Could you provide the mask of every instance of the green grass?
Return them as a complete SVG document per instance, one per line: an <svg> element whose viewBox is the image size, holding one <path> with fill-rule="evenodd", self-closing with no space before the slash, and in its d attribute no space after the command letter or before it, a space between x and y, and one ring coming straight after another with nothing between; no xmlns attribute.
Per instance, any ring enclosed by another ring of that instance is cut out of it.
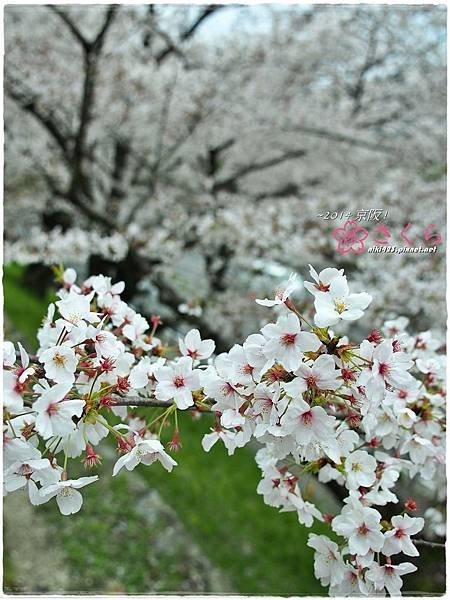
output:
<svg viewBox="0 0 450 600"><path fill-rule="evenodd" d="M207 556L228 575L235 591L245 594L319 594L325 592L313 575L313 551L305 546L309 531L325 532L325 528L320 525L308 530L299 524L295 513L278 514L276 509L266 506L256 490L260 475L252 450L248 448L240 449L230 458L219 441L209 453L205 453L200 446L201 438L212 418L206 415L196 422L187 414L183 414L180 420L183 447L176 456L179 466L169 475L160 468L155 469L140 467L141 475L152 485L156 485L162 495L175 509Z"/></svg>
<svg viewBox="0 0 450 600"><path fill-rule="evenodd" d="M151 525L136 508L140 500L149 490L132 484L133 476L111 479L111 464L109 460L101 471L99 481L83 489L84 503L81 511L69 517L61 517L54 501L40 508L46 513L55 538L60 540L69 559L70 589L65 591L84 592L115 592L133 594L164 590L180 590L187 566L183 563L184 556L181 548L176 548L174 553L163 549L155 552L153 544L164 528L171 525L163 518ZM90 475L80 467L72 466L70 471L71 477Z"/></svg>
<svg viewBox="0 0 450 600"><path fill-rule="evenodd" d="M30 290L24 287L21 281L23 273L23 267L14 263L5 266L3 270L4 309L6 314L11 321L14 327L25 337L28 342L30 351L35 351L37 347L36 333L46 313L47 306L54 297L50 290L44 298L37 296Z"/></svg>
<svg viewBox="0 0 450 600"><path fill-rule="evenodd" d="M196 422L186 413L178 420L182 434L183 447L175 456L178 466L169 474L158 463L148 467L141 465L135 471L144 482L145 491L156 489L181 520L191 537L211 563L223 573L230 586L226 591L247 594L323 594L324 590L313 576L313 553L306 545L309 530L299 525L295 512L278 514L277 510L266 506L255 491L260 477L251 449L240 449L230 458L218 443L208 454L201 449L200 440L212 418L207 416ZM144 490L135 492L130 484L131 474L124 470L115 479L111 478L111 462L100 469L100 481L83 489L85 501L81 512L69 518L60 517L54 502L39 508L45 511L69 558L73 590L90 591L121 591L135 593L148 591L156 579L160 581L160 591L179 591L185 574L180 549L175 546L173 556L168 548L166 553L152 558L151 547L154 539L160 535L165 523L158 522L150 528L135 507ZM72 461L70 477L86 475L85 471ZM320 525L312 530L325 532L325 527ZM156 562L157 572L152 571Z"/></svg>

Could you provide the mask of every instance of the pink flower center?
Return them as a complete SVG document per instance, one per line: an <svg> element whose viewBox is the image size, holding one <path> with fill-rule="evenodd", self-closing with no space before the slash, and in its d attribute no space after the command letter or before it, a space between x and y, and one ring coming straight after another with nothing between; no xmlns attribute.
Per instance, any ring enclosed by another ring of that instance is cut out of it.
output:
<svg viewBox="0 0 450 600"><path fill-rule="evenodd" d="M286 346L293 345L295 342L297 335L298 334L292 333L287 333L283 335L281 339L281 343Z"/></svg>
<svg viewBox="0 0 450 600"><path fill-rule="evenodd" d="M303 413L300 418L302 423L305 425L310 425L313 419L313 416L311 411L306 411L308 412Z"/></svg>
<svg viewBox="0 0 450 600"><path fill-rule="evenodd" d="M379 372L380 375L384 377L389 374L390 369L389 365L386 363L380 363L378 368Z"/></svg>
<svg viewBox="0 0 450 600"><path fill-rule="evenodd" d="M197 350L188 349L187 351L189 356L193 359L197 359L199 355Z"/></svg>
<svg viewBox="0 0 450 600"><path fill-rule="evenodd" d="M18 470L17 473L20 477L20 475L25 477L28 479L30 479L33 472L31 467L27 464L23 464Z"/></svg>
<svg viewBox="0 0 450 600"><path fill-rule="evenodd" d="M180 388L184 386L185 385L185 381L183 377L178 375L174 377L173 383L176 388Z"/></svg>
<svg viewBox="0 0 450 600"><path fill-rule="evenodd" d="M20 383L19 380L17 380L14 387L15 392L16 392L19 394L21 394L25 389L26 388L26 384L24 383Z"/></svg>
<svg viewBox="0 0 450 600"><path fill-rule="evenodd" d="M305 380L308 387L308 388L312 388L316 387L317 382L317 378L313 375L309 375Z"/></svg>
<svg viewBox="0 0 450 600"><path fill-rule="evenodd" d="M362 523L358 528L358 533L362 535L366 535L369 531L369 530L366 524L364 523Z"/></svg>
<svg viewBox="0 0 450 600"><path fill-rule="evenodd" d="M265 398L262 405L261 412L266 413L268 413L271 409L273 405L273 401L269 398Z"/></svg>
<svg viewBox="0 0 450 600"><path fill-rule="evenodd" d="M336 560L336 557L334 553L330 550L329 549L328 555L327 557L329 561L333 561Z"/></svg>
<svg viewBox="0 0 450 600"><path fill-rule="evenodd" d="M225 382L221 389L222 393L226 396L231 395L235 391L231 384L227 382Z"/></svg>
<svg viewBox="0 0 450 600"><path fill-rule="evenodd" d="M58 412L58 405L55 403L50 403L46 410L47 413L50 417Z"/></svg>
<svg viewBox="0 0 450 600"><path fill-rule="evenodd" d="M400 538L405 537L406 534L402 528L398 528L395 533L395 537Z"/></svg>

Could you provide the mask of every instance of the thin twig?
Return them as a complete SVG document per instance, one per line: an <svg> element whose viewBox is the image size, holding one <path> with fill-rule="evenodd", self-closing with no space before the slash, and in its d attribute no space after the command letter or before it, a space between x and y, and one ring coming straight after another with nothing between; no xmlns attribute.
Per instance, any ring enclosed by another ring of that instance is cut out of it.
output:
<svg viewBox="0 0 450 600"><path fill-rule="evenodd" d="M437 548L445 548L445 543L433 542L428 541L423 539L415 539L413 541L415 545L420 545Z"/></svg>
<svg viewBox="0 0 450 600"><path fill-rule="evenodd" d="M162 401L156 399L148 398L134 397L136 396L118 397L117 396L113 398L115 402L114 406L126 406L147 407L168 408L174 404L174 402ZM193 410L197 410L201 412L210 412L210 408L200 407L194 404L192 407Z"/></svg>

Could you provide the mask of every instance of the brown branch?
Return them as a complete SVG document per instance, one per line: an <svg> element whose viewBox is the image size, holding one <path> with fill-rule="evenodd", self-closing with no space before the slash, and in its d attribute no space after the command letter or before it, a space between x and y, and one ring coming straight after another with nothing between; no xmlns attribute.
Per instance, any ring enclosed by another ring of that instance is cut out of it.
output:
<svg viewBox="0 0 450 600"><path fill-rule="evenodd" d="M328 130L317 127L298 125L294 125L288 132L297 131L309 135L326 139L329 139L333 141L345 143L378 152L397 154L398 150L393 147L368 141L337 132L333 132Z"/></svg>
<svg viewBox="0 0 450 600"><path fill-rule="evenodd" d="M220 5L208 5L204 9L193 23L181 33L178 43L183 43L193 36L196 31L202 22L216 12L224 7ZM167 47L158 53L155 59L159 66L170 54L174 53L183 56L180 50L175 43L170 40L170 38L166 37Z"/></svg>
<svg viewBox="0 0 450 600"><path fill-rule="evenodd" d="M116 223L104 214L98 212L80 196L77 190L70 190L62 195L61 198L66 200L82 213L87 219L89 219L98 225L106 231L116 230ZM87 200L89 203L89 196Z"/></svg>
<svg viewBox="0 0 450 600"><path fill-rule="evenodd" d="M88 51L90 43L84 36L69 16L66 11L63 11L60 7L53 5L49 5L48 8L60 18L68 28L72 34L78 41L85 51Z"/></svg>
<svg viewBox="0 0 450 600"><path fill-rule="evenodd" d="M103 24L98 33L95 39L92 44L93 47L96 47L97 51L99 51L103 45L105 36L114 19L116 16L119 9L119 5L110 5L107 10L105 16Z"/></svg>
<svg viewBox="0 0 450 600"><path fill-rule="evenodd" d="M173 405L173 402L161 401L154 399L145 398L137 397L114 397L114 406L124 406L147 407L154 407L167 408Z"/></svg>
<svg viewBox="0 0 450 600"><path fill-rule="evenodd" d="M375 22L370 30L368 45L365 59L357 77L356 81L353 86L348 86L348 92L353 101L352 116L356 116L361 111L364 92L365 92L366 76L373 68L382 65L385 57L376 58L377 44L377 34L379 27L379 23Z"/></svg>
<svg viewBox="0 0 450 600"><path fill-rule="evenodd" d="M159 66L163 60L172 53L179 57L187 66L188 61L185 55L180 48L178 48L169 35L169 34L158 28L156 30L159 35L164 39L168 46L154 58Z"/></svg>
<svg viewBox="0 0 450 600"><path fill-rule="evenodd" d="M445 549L445 543L433 542L428 541L423 539L414 539L412 540L415 545L419 545L435 548L440 548Z"/></svg>
<svg viewBox="0 0 450 600"><path fill-rule="evenodd" d="M169 408L175 403L174 402L160 401L156 399L145 398L130 396L126 397L115 397L113 398L115 402L114 406L123 406L146 407ZM207 408L193 404L188 410L197 410L200 412L211 412L210 408Z"/></svg>
<svg viewBox="0 0 450 600"><path fill-rule="evenodd" d="M125 397L119 396L113 396L114 406L125 406L148 407L168 408L174 404L174 402L157 400L156 398L145 398L134 396L129 396ZM36 355L29 354L29 360L31 364L41 365L41 363ZM210 408L200 407L193 404L192 409L194 409L203 412L210 412ZM20 359L20 352L16 351L17 358Z"/></svg>
<svg viewBox="0 0 450 600"><path fill-rule="evenodd" d="M60 7L53 5L49 5L48 8L60 18L68 28L74 37L75 37L82 47L85 53L89 53L96 47L101 47L106 33L112 21L114 14L118 9L118 5L110 5L107 10L104 21L98 33L93 40L90 40L85 37L66 11L62 10Z"/></svg>
<svg viewBox="0 0 450 600"><path fill-rule="evenodd" d="M30 94L6 87L6 94L12 98L22 110L31 114L48 132L60 148L64 159L73 172L71 184L68 190L58 188L56 182L45 169L40 169L48 187L54 195L69 202L89 219L106 229L114 228L114 222L105 215L98 213L93 207L93 200L87 179L81 170L82 151L80 146L77 147L78 158L73 166L73 153L69 150L72 137L55 119L50 112L42 111L36 98Z"/></svg>
<svg viewBox="0 0 450 600"><path fill-rule="evenodd" d="M39 107L39 103L37 95L31 92L21 91L13 88L18 84L11 81L6 83L5 88L5 93L20 106L21 109L29 113L44 127L60 148L64 157L67 159L68 155L68 140L71 134L63 131L63 127L58 123L50 111L46 113Z"/></svg>
<svg viewBox="0 0 450 600"><path fill-rule="evenodd" d="M237 180L251 173L266 169L286 161L307 155L306 151L302 149L298 150L294 150L288 151L279 156L249 165L243 167L230 176L222 180L215 183L213 187L213 193L221 190L232 191L236 191Z"/></svg>
<svg viewBox="0 0 450 600"><path fill-rule="evenodd" d="M80 202L80 207L86 215L92 218L101 225L109 228L112 224L112 219L104 218L90 208L94 202L90 180L84 173L83 164L86 158L86 141L88 134L88 128L92 118L98 63L101 53L106 33L110 26L117 11L115 5L111 5L106 12L103 23L95 39L84 47L84 75L83 88L79 112L79 122L72 154L72 176L70 185L66 198L75 205ZM86 197L87 203L82 201L81 196Z"/></svg>
<svg viewBox="0 0 450 600"><path fill-rule="evenodd" d="M208 5L194 22L191 26L182 33L181 38L184 41L190 38L194 34L196 30L203 21L214 13L225 7L220 5L215 4L211 5Z"/></svg>
<svg viewBox="0 0 450 600"><path fill-rule="evenodd" d="M199 125L207 121L207 118L212 114L212 110L204 110L201 105L201 100L198 99L199 107L195 110L186 116L187 124L186 129L182 135L171 145L167 149L163 154L162 159L162 163L166 164L181 147L192 137ZM173 170L177 165L173 163L168 164L168 171Z"/></svg>
<svg viewBox="0 0 450 600"><path fill-rule="evenodd" d="M117 139L115 143L114 165L112 175L112 182L110 194L110 206L111 212L118 214L120 207L120 203L125 196L125 192L123 184L129 156L130 152L130 146L128 140Z"/></svg>
<svg viewBox="0 0 450 600"><path fill-rule="evenodd" d="M292 182L288 182L272 190L268 190L260 193L251 195L251 196L255 201L259 201L270 198L271 199L288 197L289 196L299 196L301 192L299 187L296 183Z"/></svg>
<svg viewBox="0 0 450 600"><path fill-rule="evenodd" d="M57 122L50 111L45 111L40 108L37 95L29 91L20 92L13 80L7 90L8 95L18 103L21 108L34 116L49 133L61 149L65 160L71 173L71 179L67 190L58 190L55 181L50 187L53 194L67 201L71 204L89 219L105 229L115 228L115 221L109 216L103 215L95 209L95 199L90 178L85 173L84 164L87 160L92 161L89 149L85 147L88 134L88 128L91 123L98 63L107 32L113 21L118 9L118 5L111 5L106 10L99 30L94 39L88 40L73 21L67 12L56 6L49 7L64 23L82 46L84 58L84 77L82 95L80 100L78 126L75 134L65 130ZM44 177L48 185L52 183L50 176Z"/></svg>

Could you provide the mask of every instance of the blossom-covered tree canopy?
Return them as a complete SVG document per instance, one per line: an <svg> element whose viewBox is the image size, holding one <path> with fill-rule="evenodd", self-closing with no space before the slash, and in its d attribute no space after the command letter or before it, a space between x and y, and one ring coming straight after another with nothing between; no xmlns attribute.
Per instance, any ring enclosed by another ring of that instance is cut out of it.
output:
<svg viewBox="0 0 450 600"><path fill-rule="evenodd" d="M191 6L114 6L10 6L5 10L6 259L26 263L69 263L86 273L99 271L126 281L126 300L151 293L161 305L166 323L187 322L215 341L219 350L227 350L237 337L247 335L265 313L249 302L249 296L264 296L282 271L301 270L308 261L323 266L336 259L336 242L329 226L317 213L375 208L389 211L390 224L398 231L411 222L414 242L428 225L435 224L443 237L445 141L445 11L440 7L348 6L251 7ZM349 254L338 255L361 289L373 289L377 299L374 319L397 315L399 306L421 328L441 325L443 256ZM235 17L237 25L224 32L213 23L226 11ZM186 264L195 265L195 277L191 276Z"/></svg>

